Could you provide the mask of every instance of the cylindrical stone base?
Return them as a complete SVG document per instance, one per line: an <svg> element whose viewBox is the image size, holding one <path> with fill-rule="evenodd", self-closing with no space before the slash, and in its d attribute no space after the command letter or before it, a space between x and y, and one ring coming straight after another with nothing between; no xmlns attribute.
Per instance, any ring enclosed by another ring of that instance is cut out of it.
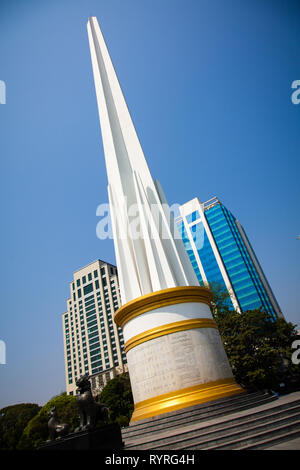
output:
<svg viewBox="0 0 300 470"><path fill-rule="evenodd" d="M131 423L139 420L235 394L245 392L235 381L221 339L209 307L211 294L207 288L191 286L174 288L152 293L125 304L115 313L115 320L123 329L129 372L135 406L134 412L131 419Z"/></svg>

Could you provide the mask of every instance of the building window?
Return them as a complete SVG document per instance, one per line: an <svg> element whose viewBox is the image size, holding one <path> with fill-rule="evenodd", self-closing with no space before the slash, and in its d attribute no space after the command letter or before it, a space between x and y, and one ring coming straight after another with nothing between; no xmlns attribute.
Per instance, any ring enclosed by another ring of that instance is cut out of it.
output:
<svg viewBox="0 0 300 470"><path fill-rule="evenodd" d="M88 275L88 280L91 281L92 279L92 275L90 272Z"/></svg>
<svg viewBox="0 0 300 470"><path fill-rule="evenodd" d="M79 288L80 284L80 279L78 279L77 281L77 285Z"/></svg>
<svg viewBox="0 0 300 470"><path fill-rule="evenodd" d="M98 272L96 269L94 272L94 278L98 278Z"/></svg>
<svg viewBox="0 0 300 470"><path fill-rule="evenodd" d="M86 276L83 276L82 281L83 284L87 283L86 282Z"/></svg>
<svg viewBox="0 0 300 470"><path fill-rule="evenodd" d="M92 283L85 286L84 287L84 295L85 295L93 291L93 284Z"/></svg>
<svg viewBox="0 0 300 470"><path fill-rule="evenodd" d="M188 223L189 224L193 222L198 219L200 219L200 216L198 211L195 211L190 214L186 216L186 219Z"/></svg>

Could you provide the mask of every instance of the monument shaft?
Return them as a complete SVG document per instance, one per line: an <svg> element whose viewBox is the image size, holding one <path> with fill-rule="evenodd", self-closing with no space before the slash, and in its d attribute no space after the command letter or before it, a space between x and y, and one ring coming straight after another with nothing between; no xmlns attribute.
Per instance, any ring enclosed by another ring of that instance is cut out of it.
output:
<svg viewBox="0 0 300 470"><path fill-rule="evenodd" d="M215 323L210 310L211 293L207 288L200 287L182 241L176 234L169 207L159 182L153 181L97 20L92 16L87 25L102 136L108 179L108 191L122 303L122 307L115 313L114 321L122 327L135 406L131 422L243 391L235 382ZM139 229L138 237L131 213L134 206L135 210L134 217L138 223ZM156 215L152 214L154 206Z"/></svg>

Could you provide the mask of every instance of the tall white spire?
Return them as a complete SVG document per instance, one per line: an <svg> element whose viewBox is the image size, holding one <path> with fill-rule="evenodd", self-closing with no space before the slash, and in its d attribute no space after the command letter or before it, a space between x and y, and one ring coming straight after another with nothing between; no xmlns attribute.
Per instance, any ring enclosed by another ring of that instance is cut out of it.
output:
<svg viewBox="0 0 300 470"><path fill-rule="evenodd" d="M150 173L96 18L88 20L88 31L108 179L108 190L121 295L123 305L114 314L114 322L122 328L132 390L135 405L131 423L172 411L244 391L236 384L214 320L210 311L211 294L209 290L200 286L179 235L175 236L176 226L170 222L170 210L160 185L153 181Z"/></svg>
<svg viewBox="0 0 300 470"><path fill-rule="evenodd" d="M88 20L87 26L98 106L108 180L108 190L116 256L122 301L123 304L142 295L178 286L199 286L198 281L184 248L182 240L175 234L176 228L172 221L170 210L160 185L157 181L153 181L112 63L102 34L97 19L93 17ZM135 236L138 225L140 236Z"/></svg>

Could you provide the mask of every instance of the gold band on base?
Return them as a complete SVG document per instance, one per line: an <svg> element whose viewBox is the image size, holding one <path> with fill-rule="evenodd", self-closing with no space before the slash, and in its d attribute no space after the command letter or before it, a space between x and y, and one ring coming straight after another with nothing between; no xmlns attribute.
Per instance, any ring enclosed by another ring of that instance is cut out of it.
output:
<svg viewBox="0 0 300 470"><path fill-rule="evenodd" d="M196 302L203 303L209 306L212 299L212 293L208 288L201 286L182 286L178 287L170 288L150 293L142 296L130 301L119 308L114 315L114 320L116 324L122 328L127 322L140 315L149 311L167 306L182 303L191 303Z"/></svg>
<svg viewBox="0 0 300 470"><path fill-rule="evenodd" d="M148 399L135 404L134 411L130 423L159 415L165 413L177 410L232 395L240 394L246 392L243 388L235 382L234 378L229 378L227 379L219 380L198 385L175 391Z"/></svg>
<svg viewBox="0 0 300 470"><path fill-rule="evenodd" d="M133 337L126 342L124 346L125 352L126 353L131 349L143 343L165 335L174 333L190 329L203 328L213 328L217 329L217 324L213 319L205 318L198 318L194 319L190 319L171 323L147 330Z"/></svg>

